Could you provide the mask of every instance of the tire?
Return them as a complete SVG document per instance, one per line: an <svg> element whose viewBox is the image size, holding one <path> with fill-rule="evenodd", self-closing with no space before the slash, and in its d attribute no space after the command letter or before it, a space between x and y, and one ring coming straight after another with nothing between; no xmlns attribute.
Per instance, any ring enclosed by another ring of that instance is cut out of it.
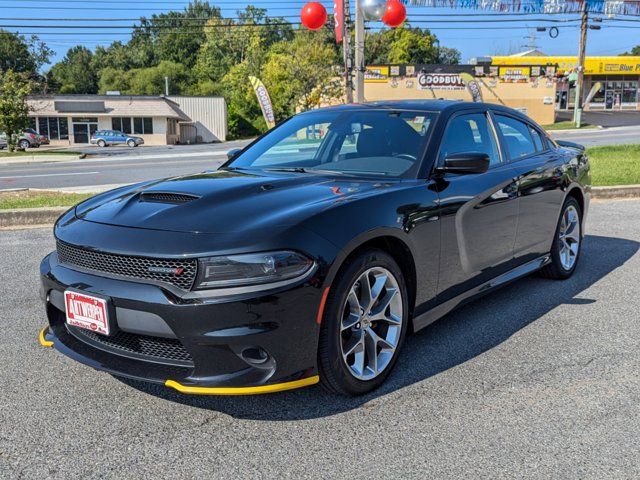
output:
<svg viewBox="0 0 640 480"><path fill-rule="evenodd" d="M406 284L400 269L391 256L381 250L371 249L362 252L347 261L332 284L326 303L322 321L318 354L318 366L321 384L327 390L333 393L353 396L365 394L379 387L389 375L396 362L408 328L409 305ZM366 281L373 286L370 291L381 293L377 301L367 303L366 289L362 289L360 282ZM377 374L370 365L378 365ZM377 353L373 363L372 351ZM388 306L380 313L383 304ZM373 315L366 315L370 309Z"/></svg>
<svg viewBox="0 0 640 480"><path fill-rule="evenodd" d="M102 148L106 147L106 142L103 140L98 140L97 143L98 146Z"/></svg>
<svg viewBox="0 0 640 480"><path fill-rule="evenodd" d="M128 142L127 140L127 145L131 148L133 148L137 146L135 142L136 141L130 140Z"/></svg>
<svg viewBox="0 0 640 480"><path fill-rule="evenodd" d="M551 262L540 270L541 276L552 279L567 279L573 274L578 264L582 247L582 212L578 203L575 198L570 197L564 203L561 211L550 252ZM568 232L566 225L568 221L573 226Z"/></svg>
<svg viewBox="0 0 640 480"><path fill-rule="evenodd" d="M21 140L20 140L18 144L21 149L25 150L29 148L31 146L29 141L25 139Z"/></svg>

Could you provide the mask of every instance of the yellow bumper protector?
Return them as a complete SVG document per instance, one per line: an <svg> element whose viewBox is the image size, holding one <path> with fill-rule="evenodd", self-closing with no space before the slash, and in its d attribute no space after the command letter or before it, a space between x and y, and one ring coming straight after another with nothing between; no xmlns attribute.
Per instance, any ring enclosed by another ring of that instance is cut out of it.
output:
<svg viewBox="0 0 640 480"><path fill-rule="evenodd" d="M47 340L46 341L45 335L48 328L48 326L43 328L42 328L39 333L39 343L44 347L53 347L54 343L54 342Z"/></svg>
<svg viewBox="0 0 640 480"><path fill-rule="evenodd" d="M173 380L166 380L165 386L172 388L182 393L188 394L211 395L248 395L272 393L299 388L315 384L319 382L319 375L298 380L275 384L265 385L250 387L209 387L187 386Z"/></svg>

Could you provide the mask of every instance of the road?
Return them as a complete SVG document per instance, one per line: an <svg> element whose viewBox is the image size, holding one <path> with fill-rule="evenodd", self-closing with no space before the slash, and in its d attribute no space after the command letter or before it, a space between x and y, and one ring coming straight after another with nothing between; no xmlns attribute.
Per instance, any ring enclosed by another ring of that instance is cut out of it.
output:
<svg viewBox="0 0 640 480"><path fill-rule="evenodd" d="M640 143L640 126L627 126L623 127L600 129L592 129L560 131L555 131L551 132L553 137L558 140L565 140L575 142L589 147L622 144L635 144Z"/></svg>
<svg viewBox="0 0 640 480"><path fill-rule="evenodd" d="M640 308L640 201L622 201L593 204L581 263L572 279L562 282L529 277L469 305L409 338L395 370L382 390L351 400L326 394L318 387L259 397L187 397L160 387L117 379L69 360L53 350L39 347L35 336L46 320L38 296L37 262L54 246L49 229L0 232L0 312L0 478L410 478L639 478L640 412L640 330L637 325Z"/></svg>
<svg viewBox="0 0 640 480"><path fill-rule="evenodd" d="M154 179L199 172L217 168L226 158L226 151L248 144L248 140L218 144L172 147L152 147L133 149L126 147L110 147L106 149L90 148L86 151L93 152L107 153L111 156L102 159L92 158L70 162L29 163L7 164L3 165L0 157L0 190L20 188L60 188L79 191L91 191L102 190L119 185ZM640 127L623 127L615 129L552 132L555 138L567 140L591 146L625 143L640 143Z"/></svg>

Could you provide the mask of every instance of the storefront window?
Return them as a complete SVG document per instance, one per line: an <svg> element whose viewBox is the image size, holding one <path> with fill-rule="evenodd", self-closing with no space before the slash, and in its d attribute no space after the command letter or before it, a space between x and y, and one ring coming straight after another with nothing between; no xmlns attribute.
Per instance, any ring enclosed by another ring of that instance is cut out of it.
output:
<svg viewBox="0 0 640 480"><path fill-rule="evenodd" d="M48 136L50 140L68 140L69 137L68 132L68 121L66 117L39 117L38 119L32 118L32 128L36 129L39 134Z"/></svg>
<svg viewBox="0 0 640 480"><path fill-rule="evenodd" d="M623 90L622 99L622 103L633 103L633 104L637 103L638 85L637 81L625 81Z"/></svg>

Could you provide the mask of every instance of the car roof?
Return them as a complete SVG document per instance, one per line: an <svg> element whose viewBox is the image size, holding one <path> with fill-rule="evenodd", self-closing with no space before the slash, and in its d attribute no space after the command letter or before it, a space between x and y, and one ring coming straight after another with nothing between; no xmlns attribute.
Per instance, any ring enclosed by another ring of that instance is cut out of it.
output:
<svg viewBox="0 0 640 480"><path fill-rule="evenodd" d="M436 112L462 110L476 107L486 108L513 113L520 113L516 110L498 104L482 102L472 102L457 100L435 99L408 99L406 100L386 100L371 102L347 104L326 107L321 110L338 110L371 109L389 109L412 110L420 110ZM315 110L310 110L307 112L312 112Z"/></svg>

